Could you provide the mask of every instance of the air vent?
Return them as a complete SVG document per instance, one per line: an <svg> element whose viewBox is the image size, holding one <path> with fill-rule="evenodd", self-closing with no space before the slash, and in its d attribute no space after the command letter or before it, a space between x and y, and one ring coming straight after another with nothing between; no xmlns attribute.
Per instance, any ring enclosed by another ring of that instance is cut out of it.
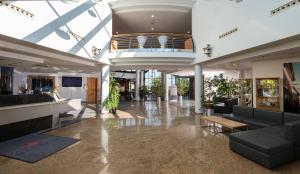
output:
<svg viewBox="0 0 300 174"><path fill-rule="evenodd" d="M222 34L222 35L219 36L219 39L221 39L230 35L238 31L238 28L235 28L227 32Z"/></svg>
<svg viewBox="0 0 300 174"><path fill-rule="evenodd" d="M85 39L81 36L75 33L70 30L67 30L68 33L78 40L83 40Z"/></svg>
<svg viewBox="0 0 300 174"><path fill-rule="evenodd" d="M290 9L290 8L300 4L300 0L293 0L289 2L283 5L282 5L279 7L275 9L271 10L271 15L275 15L288 9Z"/></svg>
<svg viewBox="0 0 300 174"><path fill-rule="evenodd" d="M7 7L7 8L16 12L25 16L32 18L34 15L34 14L21 8L17 6L12 4L12 3L4 1L2 1L0 0L0 6L2 6Z"/></svg>

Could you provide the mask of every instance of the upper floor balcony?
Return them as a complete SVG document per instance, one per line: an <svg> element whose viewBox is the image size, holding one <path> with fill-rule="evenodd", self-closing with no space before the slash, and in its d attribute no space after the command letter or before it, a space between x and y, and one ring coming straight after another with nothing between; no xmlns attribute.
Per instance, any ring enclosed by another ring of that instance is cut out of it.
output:
<svg viewBox="0 0 300 174"><path fill-rule="evenodd" d="M185 52L194 53L194 46L192 36L188 34L161 33L135 33L133 34L123 34L113 35L111 42L111 49L110 49L112 53L129 52Z"/></svg>

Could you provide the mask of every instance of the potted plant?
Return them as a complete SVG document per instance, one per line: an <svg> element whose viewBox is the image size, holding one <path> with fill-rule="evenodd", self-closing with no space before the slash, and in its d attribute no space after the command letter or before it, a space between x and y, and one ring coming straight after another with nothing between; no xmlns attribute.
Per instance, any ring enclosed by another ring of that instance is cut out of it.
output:
<svg viewBox="0 0 300 174"><path fill-rule="evenodd" d="M104 104L105 109L106 109L110 112L114 114L116 113L116 110L119 105L120 92L119 85L119 84L115 79L111 78L110 80L109 87L109 94L108 98L106 98L103 104Z"/></svg>
<svg viewBox="0 0 300 174"><path fill-rule="evenodd" d="M188 90L189 86L188 85L188 81L185 79L178 79L176 86L177 86L177 92L179 97L179 101L182 101L183 97L183 95L185 95Z"/></svg>
<svg viewBox="0 0 300 174"><path fill-rule="evenodd" d="M143 101L145 101L146 98L148 93L148 87L144 85L142 86L141 86L139 91L140 97L142 100Z"/></svg>
<svg viewBox="0 0 300 174"><path fill-rule="evenodd" d="M215 103L214 101L216 94L214 87L214 83L213 79L209 78L206 78L204 81L204 96L202 98L202 103L203 107L206 111L207 115L210 116L213 114L213 107Z"/></svg>
<svg viewBox="0 0 300 174"><path fill-rule="evenodd" d="M160 103L161 99L161 97L163 94L163 87L161 83L161 80L159 79L155 79L152 84L151 91L157 98L157 102Z"/></svg>

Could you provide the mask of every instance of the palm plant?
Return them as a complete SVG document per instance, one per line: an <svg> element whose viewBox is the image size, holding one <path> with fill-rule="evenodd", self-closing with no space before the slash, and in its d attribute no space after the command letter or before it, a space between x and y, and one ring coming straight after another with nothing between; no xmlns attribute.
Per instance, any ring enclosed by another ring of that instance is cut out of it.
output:
<svg viewBox="0 0 300 174"><path fill-rule="evenodd" d="M156 96L157 97L161 97L163 94L163 87L161 83L161 80L160 79L157 79L153 80L153 81L151 89L151 92L155 94Z"/></svg>
<svg viewBox="0 0 300 174"><path fill-rule="evenodd" d="M116 110L119 105L120 93L119 84L115 79L111 78L110 80L109 87L109 94L108 98L106 98L103 104L104 104L105 109L106 109L110 112L114 114L116 113Z"/></svg>
<svg viewBox="0 0 300 174"><path fill-rule="evenodd" d="M143 100L144 97L145 99L148 92L148 87L144 85L142 87L141 85L139 92L140 92L140 96Z"/></svg>
<svg viewBox="0 0 300 174"><path fill-rule="evenodd" d="M177 92L179 96L182 96L186 94L189 89L189 85L187 79L178 79L176 86L177 86Z"/></svg>

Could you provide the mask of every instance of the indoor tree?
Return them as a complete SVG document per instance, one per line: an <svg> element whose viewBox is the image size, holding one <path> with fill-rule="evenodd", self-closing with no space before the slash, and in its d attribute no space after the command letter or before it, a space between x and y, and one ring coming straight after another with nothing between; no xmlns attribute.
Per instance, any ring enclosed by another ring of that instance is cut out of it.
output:
<svg viewBox="0 0 300 174"><path fill-rule="evenodd" d="M189 84L187 79L180 78L180 80L179 78L176 85L177 87L177 92L180 100L182 100L182 97L188 92L189 88Z"/></svg>
<svg viewBox="0 0 300 174"><path fill-rule="evenodd" d="M154 79L151 87L151 92L156 95L158 103L161 99L161 95L162 97L164 90L163 92L163 87L160 79Z"/></svg>
<svg viewBox="0 0 300 174"><path fill-rule="evenodd" d="M104 104L105 109L106 109L110 112L114 114L116 113L116 110L119 105L120 93L119 83L114 79L112 78L110 79L109 88L109 94L108 98L105 99Z"/></svg>
<svg viewBox="0 0 300 174"><path fill-rule="evenodd" d="M142 99L142 100L146 100L145 99L148 93L148 87L144 85L140 87L139 94Z"/></svg>

